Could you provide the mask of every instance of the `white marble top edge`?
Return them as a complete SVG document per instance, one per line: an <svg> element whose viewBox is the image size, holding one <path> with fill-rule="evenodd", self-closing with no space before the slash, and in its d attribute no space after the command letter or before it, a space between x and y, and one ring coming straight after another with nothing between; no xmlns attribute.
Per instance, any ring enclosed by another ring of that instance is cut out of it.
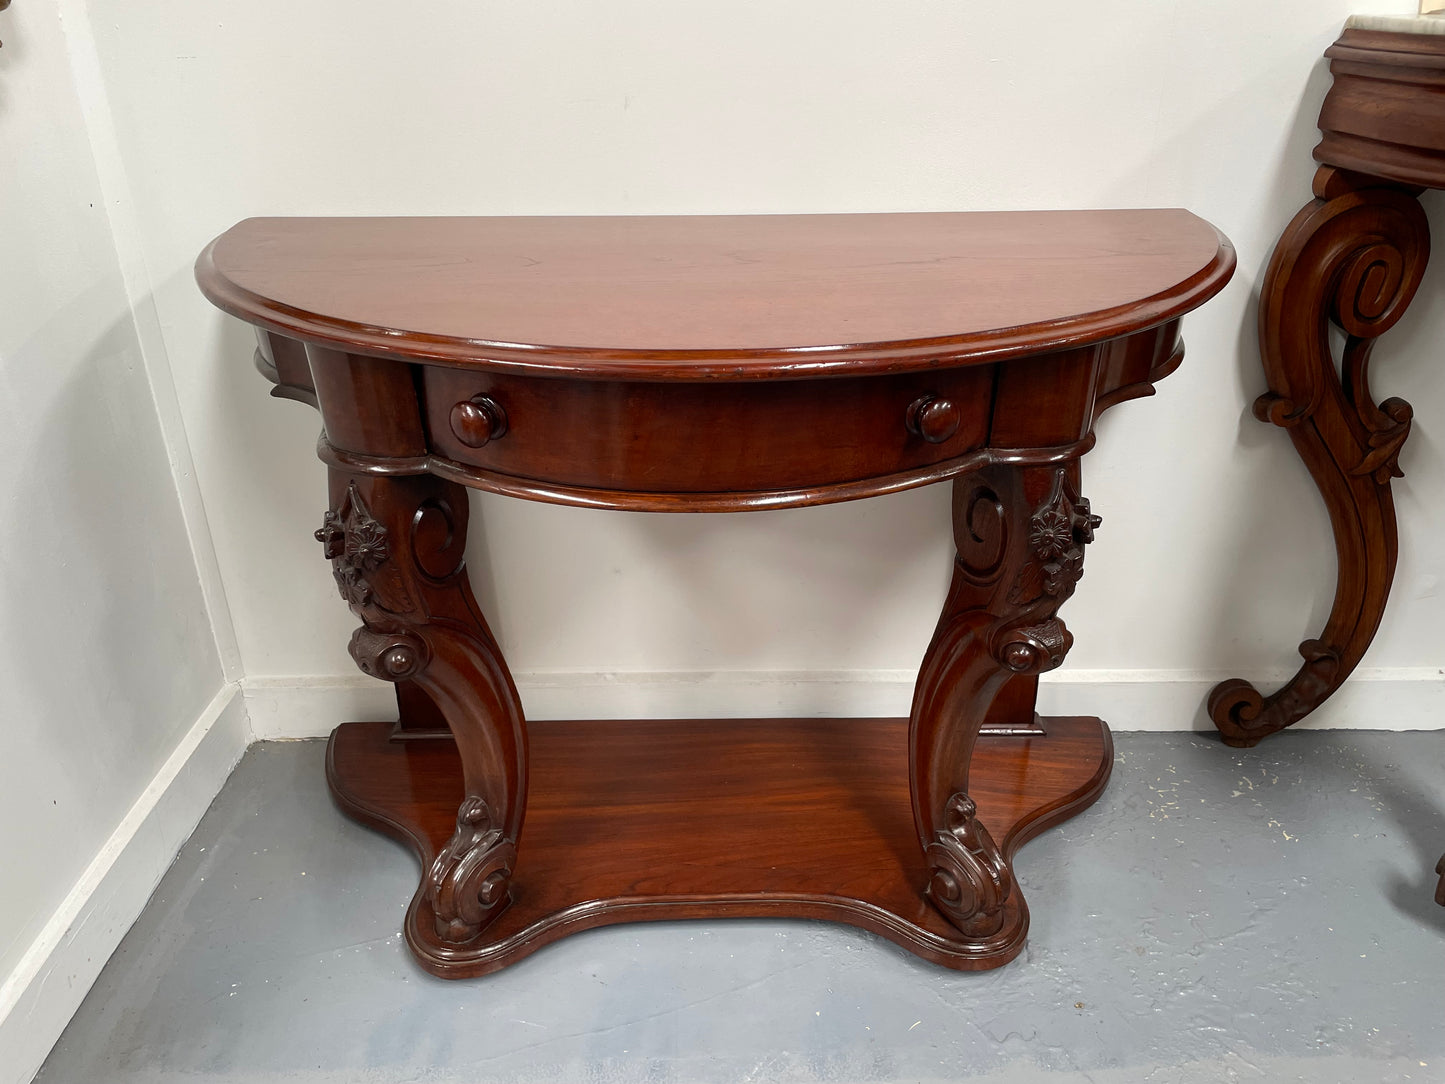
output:
<svg viewBox="0 0 1445 1084"><path fill-rule="evenodd" d="M1445 13L1427 15L1398 15L1356 14L1349 16L1344 29L1356 29L1395 32L1399 33L1445 35Z"/></svg>

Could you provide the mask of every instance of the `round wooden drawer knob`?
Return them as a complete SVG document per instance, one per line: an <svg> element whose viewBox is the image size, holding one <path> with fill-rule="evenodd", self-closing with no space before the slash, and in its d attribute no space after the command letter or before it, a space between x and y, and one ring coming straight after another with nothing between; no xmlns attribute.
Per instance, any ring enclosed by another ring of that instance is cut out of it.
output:
<svg viewBox="0 0 1445 1084"><path fill-rule="evenodd" d="M507 416L501 405L488 396L479 394L466 401L460 402L453 407L450 416L450 426L458 440L470 447L479 448L504 435L507 430Z"/></svg>
<svg viewBox="0 0 1445 1084"><path fill-rule="evenodd" d="M908 429L928 442L936 444L949 440L957 431L961 420L957 406L947 399L930 394L922 396L911 404L908 411L907 423Z"/></svg>

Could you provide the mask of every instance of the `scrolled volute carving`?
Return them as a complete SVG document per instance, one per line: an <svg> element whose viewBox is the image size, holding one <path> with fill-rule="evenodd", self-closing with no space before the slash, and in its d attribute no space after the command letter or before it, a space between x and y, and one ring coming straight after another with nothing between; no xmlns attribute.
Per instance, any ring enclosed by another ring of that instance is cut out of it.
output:
<svg viewBox="0 0 1445 1084"><path fill-rule="evenodd" d="M354 631L349 646L349 652L359 668L367 675L388 681L404 681L415 677L426 665L429 655L425 640L411 633L380 631L364 626Z"/></svg>
<svg viewBox="0 0 1445 1084"><path fill-rule="evenodd" d="M1207 702L1207 712L1234 745L1252 745L1266 735L1300 720L1310 713L1341 681L1342 656L1339 651L1318 639L1307 639L1298 646L1304 663L1293 679L1275 695L1266 698L1250 683L1241 679L1233 679L1219 683L1211 692Z"/></svg>
<svg viewBox="0 0 1445 1084"><path fill-rule="evenodd" d="M1375 338L1389 330L1402 316L1423 276L1424 262L1410 240L1401 234L1396 237L1362 234L1359 248L1335 250L1334 264L1341 265L1334 290L1328 297L1331 320L1349 335L1359 338ZM1411 197L1405 197L1398 207L1419 209L1418 203ZM1398 213L1396 204L1390 203L1390 211Z"/></svg>
<svg viewBox="0 0 1445 1084"><path fill-rule="evenodd" d="M999 662L1009 670L1022 674L1037 674L1057 668L1063 661L1073 642L1072 635L1062 621L1055 616L1033 625L1007 627L995 643L994 653Z"/></svg>
<svg viewBox="0 0 1445 1084"><path fill-rule="evenodd" d="M1391 478L1400 477L1399 455L1411 431L1413 409L1403 399L1389 398L1377 404L1369 386L1369 365L1375 342L1401 319L1421 283L1430 251L1425 215L1410 190L1322 166L1315 177L1315 198L1297 214L1279 240L1265 277L1260 300L1260 351L1269 390L1253 404L1257 418L1286 428L1327 504L1341 567L1330 615L1322 634L1299 645L1304 664L1283 688L1268 697L1242 678L1220 683L1210 693L1207 710L1228 744L1246 747L1308 715L1346 679L1370 644L1387 598L1396 558ZM1347 335L1337 368L1332 348L1331 321Z"/></svg>
<svg viewBox="0 0 1445 1084"><path fill-rule="evenodd" d="M432 907L437 937L449 942L460 943L474 939L510 902L510 881L515 864L516 847L495 824L486 802L478 796L470 795L459 806L454 834L431 863L425 883L425 896Z"/></svg>
<svg viewBox="0 0 1445 1084"><path fill-rule="evenodd" d="M1422 281L1428 258L1428 228L1422 209L1410 193L1387 187L1357 189L1342 183L1335 171L1323 167L1315 186L1321 197L1302 210L1279 241L1261 299L1261 350L1271 388L1254 402L1255 417L1282 427L1295 427L1333 399L1330 386L1339 386L1368 433L1384 435L1360 453L1358 473L1373 473L1398 450L1408 432L1410 407L1400 399L1376 405L1368 392L1367 365L1372 342L1393 327L1404 314ZM1347 340L1338 376L1325 320L1344 330ZM1362 463L1378 448L1386 448L1368 468Z"/></svg>
<svg viewBox="0 0 1445 1084"><path fill-rule="evenodd" d="M977 584L991 584L1001 573L1007 549L1009 534L1008 517L999 494L987 483L977 482L970 488L956 493L955 526L956 566L970 582Z"/></svg>
<svg viewBox="0 0 1445 1084"><path fill-rule="evenodd" d="M976 805L966 793L956 793L946 802L943 826L925 852L932 873L927 892L934 904L955 927L970 937L987 936L1001 928L1005 916L1004 908L1014 890L1014 881L1006 861L985 827L978 821Z"/></svg>

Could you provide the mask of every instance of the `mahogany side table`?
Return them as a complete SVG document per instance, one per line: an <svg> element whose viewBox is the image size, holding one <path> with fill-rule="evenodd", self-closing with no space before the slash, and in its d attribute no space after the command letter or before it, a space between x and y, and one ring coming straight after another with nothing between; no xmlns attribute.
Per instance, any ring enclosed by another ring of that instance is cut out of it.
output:
<svg viewBox="0 0 1445 1084"><path fill-rule="evenodd" d="M1035 719L1036 675L1060 664L1073 639L1055 612L1073 591L1098 519L1079 493L1079 465L1102 409L1150 391L1181 362L1180 317L1221 290L1234 270L1233 250L1210 225L1182 210L1080 212L616 218L248 219L222 235L198 258L197 281L212 303L259 328L258 365L280 394L318 406L324 425L318 454L330 467L330 506L318 535L342 596L361 620L349 648L362 671L399 684L402 724L344 723L329 741L328 783L345 812L410 844L425 870L404 922L405 938L424 968L447 978L489 973L572 931L622 921L723 916L799 916L853 923L953 969L995 968L1021 951L1029 915L1009 863L1022 842L1090 805L1104 789L1113 762L1109 730L1096 718ZM950 591L920 672L909 719L526 722L513 680L465 577L467 487L581 507L689 512L781 508L866 497L952 479L955 563Z"/></svg>
<svg viewBox="0 0 1445 1084"><path fill-rule="evenodd" d="M1313 198L1293 219L1277 242L1262 288L1259 322L1260 350L1269 390L1254 403L1255 416L1285 428L1327 504L1338 563L1334 602L1323 632L1299 645L1304 663L1286 685L1267 697L1241 678L1222 682L1211 691L1207 710L1227 744L1245 748L1309 715L1347 679L1370 645L1385 610L1397 557L1397 534L1390 479L1401 476L1398 455L1411 430L1412 408L1393 396L1376 405L1367 376L1374 342L1400 320L1422 280L1431 247L1427 223L1416 198L1425 188L1445 188L1445 19L1357 15L1327 52L1334 81L1320 111ZM1330 344L1331 322L1346 334L1338 368Z"/></svg>

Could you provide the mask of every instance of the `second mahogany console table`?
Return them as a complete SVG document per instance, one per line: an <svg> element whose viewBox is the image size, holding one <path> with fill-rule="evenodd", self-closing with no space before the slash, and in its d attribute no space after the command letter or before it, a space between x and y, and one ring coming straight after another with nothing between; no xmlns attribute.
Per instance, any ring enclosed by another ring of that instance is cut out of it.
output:
<svg viewBox="0 0 1445 1084"><path fill-rule="evenodd" d="M1341 686L1362 659L1382 620L1397 560L1397 530L1391 484L1414 418L1410 404L1395 396L1376 403L1368 378L1374 345L1403 317L1423 279L1430 252L1429 226L1417 198L1426 188L1445 189L1445 22L1436 17L1356 16L1326 53L1334 81L1319 111L1313 198L1294 216L1276 244L1261 290L1258 341L1268 389L1253 405L1256 417L1284 428L1319 489L1329 513L1338 562L1332 609L1322 631L1298 645L1304 663L1285 685L1267 696L1243 678L1221 682L1210 693L1208 711L1227 744L1246 748L1308 716ZM1345 335L1338 364L1331 342L1331 323Z"/></svg>
<svg viewBox="0 0 1445 1084"><path fill-rule="evenodd" d="M212 303L259 328L258 365L284 395L318 406L324 426L318 453L330 467L330 508L318 533L341 594L362 622L349 647L360 668L404 691L403 724L342 724L329 743L328 782L344 811L410 844L425 870L404 922L406 941L425 969L448 978L489 973L566 934L611 922L713 916L799 916L854 923L949 968L994 968L1022 949L1029 915L1009 862L1023 841L1086 807L1104 790L1113 760L1108 728L1092 717L1034 721L1036 675L1060 664L1073 639L1055 613L1073 591L1098 519L1079 493L1079 464L1101 410L1151 389L1181 362L1180 317L1221 290L1234 270L1233 249L1209 224L1181 210L713 217L246 220L215 240L198 259L197 280ZM510 672L469 588L463 561L470 488L591 508L702 512L781 508L866 497L952 479L954 578L917 682L910 719L526 722ZM1024 735L976 742L990 728Z"/></svg>

